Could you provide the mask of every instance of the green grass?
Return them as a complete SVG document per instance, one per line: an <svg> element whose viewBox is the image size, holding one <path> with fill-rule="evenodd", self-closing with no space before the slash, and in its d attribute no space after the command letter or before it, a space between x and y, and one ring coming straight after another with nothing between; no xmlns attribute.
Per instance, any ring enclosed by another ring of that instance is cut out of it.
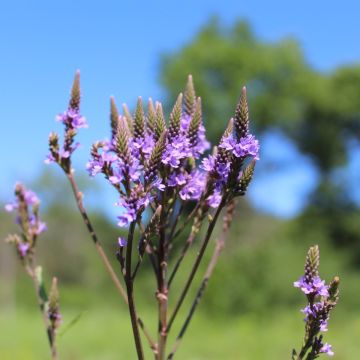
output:
<svg viewBox="0 0 360 360"><path fill-rule="evenodd" d="M293 312L288 310L264 317L249 314L232 318L212 318L209 314L201 313L196 314L175 359L196 360L223 360L290 359L290 353L292 346L299 346L303 332L302 316L295 308ZM72 360L83 359L89 360L96 359L106 360L125 359L136 359L129 321L127 313L116 308L101 308L89 310L83 313L79 321L63 334L59 340L59 347L60 359ZM17 309L12 311L0 311L0 359L9 360L36 360L49 358L47 341L42 324L40 315L36 312L23 309ZM333 345L335 353L335 359L340 360L360 358L360 344L357 339L360 338L360 314L339 313L335 311L330 322L330 330L325 336L325 340ZM154 314L148 311L143 316L148 324L152 324L151 330L155 330L156 319ZM65 312L63 329L79 312ZM151 353L147 352L146 358L152 359ZM168 342L172 344L172 338Z"/></svg>

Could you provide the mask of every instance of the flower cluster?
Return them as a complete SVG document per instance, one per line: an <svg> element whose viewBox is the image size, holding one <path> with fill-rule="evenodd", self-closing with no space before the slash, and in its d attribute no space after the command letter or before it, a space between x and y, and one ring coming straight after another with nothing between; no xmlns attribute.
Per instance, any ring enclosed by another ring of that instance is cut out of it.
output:
<svg viewBox="0 0 360 360"><path fill-rule="evenodd" d="M339 293L338 289L339 283L339 278L335 277L333 281L328 285L320 278L318 273L319 263L319 251L318 246L314 246L309 249L305 264L305 273L298 281L294 282L294 286L301 289L306 296L308 301L307 306L301 310L305 315L305 336L304 345L299 356L305 355L309 349L309 356L305 359L315 359L319 354L324 353L330 356L334 355L331 345L322 342L323 336L318 333L328 331L328 322L331 311L338 302ZM302 356L297 359L302 359Z"/></svg>
<svg viewBox="0 0 360 360"><path fill-rule="evenodd" d="M71 93L71 98L68 107L66 111L56 116L56 120L64 124L65 129L64 134L64 141L62 146L60 146L58 134L52 132L49 136L49 153L45 160L45 164L57 163L67 172L69 172L71 167L70 162L70 156L80 145L78 142L74 143L74 139L78 129L88 127L85 117L82 116L80 112L80 72L76 73Z"/></svg>
<svg viewBox="0 0 360 360"><path fill-rule="evenodd" d="M190 76L184 95L179 95L167 123L160 103L149 100L147 114L144 110L142 101L140 97L133 116L124 105L124 114L120 115L113 99L111 99L111 139L99 141L92 146L92 158L87 164L87 169L91 177L103 173L110 183L118 190L121 199L116 203L124 208L124 212L119 217L118 226L126 226L137 219L150 204L154 210L164 198L174 202L178 196L181 201L201 201L205 208L217 208L226 195L230 197L241 195L245 192L240 190L240 185L247 159L251 158L254 162L259 159L259 144L253 135L248 133L248 115L245 89L238 107L246 108L235 112L235 118L230 121L235 124L234 129L229 127L221 140L216 154L200 159L210 146L205 136L205 130L202 120L201 100L195 94L191 77ZM250 175L247 184L251 181ZM249 166L253 168L254 163Z"/></svg>
<svg viewBox="0 0 360 360"><path fill-rule="evenodd" d="M19 225L22 231L21 237L14 235L9 236L8 241L15 244L18 254L21 259L25 259L27 255L32 253L34 247L36 242L37 236L46 230L46 224L39 218L39 207L40 201L34 192L25 188L22 184L16 184L15 189L15 200L12 202L5 205L5 209L9 212L16 211L17 213L16 221Z"/></svg>

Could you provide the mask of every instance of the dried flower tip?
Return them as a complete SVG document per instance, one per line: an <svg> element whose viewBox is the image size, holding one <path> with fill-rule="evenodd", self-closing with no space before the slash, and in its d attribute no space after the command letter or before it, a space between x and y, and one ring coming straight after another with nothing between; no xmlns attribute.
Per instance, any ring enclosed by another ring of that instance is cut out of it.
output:
<svg viewBox="0 0 360 360"><path fill-rule="evenodd" d="M238 140L248 135L249 129L249 113L247 99L246 91L246 87L242 87L242 93L238 104L235 111L235 116L234 123L236 136Z"/></svg>
<svg viewBox="0 0 360 360"><path fill-rule="evenodd" d="M182 101L183 97L182 93L180 93L177 99L172 111L170 115L169 132L169 136L172 138L177 137L175 136L179 135L180 129L182 110Z"/></svg>
<svg viewBox="0 0 360 360"><path fill-rule="evenodd" d="M194 114L192 118L189 126L188 135L191 146L195 146L198 140L198 131L202 121L202 119L201 98L199 97L196 102Z"/></svg>
<svg viewBox="0 0 360 360"><path fill-rule="evenodd" d="M228 137L233 134L233 128L234 120L235 119L231 118L228 123L227 127L224 132L222 136L223 140L224 139Z"/></svg>
<svg viewBox="0 0 360 360"><path fill-rule="evenodd" d="M71 96L69 104L69 108L73 110L78 111L80 110L80 100L81 96L80 89L80 71L78 70L75 75L71 91Z"/></svg>
<svg viewBox="0 0 360 360"><path fill-rule="evenodd" d="M24 190L25 192L24 186L20 183L16 183L15 186L15 195L18 197L23 196Z"/></svg>
<svg viewBox="0 0 360 360"><path fill-rule="evenodd" d="M61 322L61 316L59 306L59 294L57 282L57 278L54 277L52 281L52 285L49 296L48 309L48 317L50 321L52 329L55 330L58 328Z"/></svg>
<svg viewBox="0 0 360 360"><path fill-rule="evenodd" d="M58 282L56 277L55 276L52 280L52 284L49 296L49 306L50 310L55 308L58 306L59 296L58 286Z"/></svg>
<svg viewBox="0 0 360 360"><path fill-rule="evenodd" d="M156 210L149 222L144 234L145 239L149 239L157 233L161 215L162 210L162 206L160 205L159 205Z"/></svg>
<svg viewBox="0 0 360 360"><path fill-rule="evenodd" d="M124 114L127 124L129 131L132 135L134 128L134 120L126 104L125 103L121 106L123 106L123 110Z"/></svg>
<svg viewBox="0 0 360 360"><path fill-rule="evenodd" d="M329 292L329 300L336 303L338 301L339 295L339 288L340 280L338 276L335 276L333 280L331 282L329 286L328 292Z"/></svg>
<svg viewBox="0 0 360 360"><path fill-rule="evenodd" d="M126 119L120 115L119 119L116 137L116 146L117 152L120 158L125 162L129 162L130 158L129 148L128 147L129 131L126 123Z"/></svg>
<svg viewBox="0 0 360 360"><path fill-rule="evenodd" d="M184 110L187 115L192 115L194 112L195 108L196 96L193 81L192 75L189 75L184 94Z"/></svg>
<svg viewBox="0 0 360 360"><path fill-rule="evenodd" d="M52 131L49 135L49 145L53 147L57 147L57 148L59 147L58 140L59 142L59 137L57 133L53 132Z"/></svg>
<svg viewBox="0 0 360 360"><path fill-rule="evenodd" d="M161 163L162 156L163 154L165 149L167 132L164 132L160 137L155 146L151 154L150 158L145 167L145 176L144 174L145 180L149 183L151 183L155 178L157 169Z"/></svg>
<svg viewBox="0 0 360 360"><path fill-rule="evenodd" d="M253 177L256 160L253 160L245 169L242 174L240 179L238 188L241 194L243 195L246 191Z"/></svg>
<svg viewBox="0 0 360 360"><path fill-rule="evenodd" d="M163 111L162 106L163 105L159 102L157 102L156 105L156 113L155 140L157 141L160 137L166 130L167 128Z"/></svg>
<svg viewBox="0 0 360 360"><path fill-rule="evenodd" d="M135 117L134 124L134 137L137 138L144 138L145 132L145 117L143 108L142 99L141 97L138 97L138 99L134 119Z"/></svg>
<svg viewBox="0 0 360 360"><path fill-rule="evenodd" d="M313 279L319 276L318 270L319 266L320 257L319 253L319 249L318 244L314 246L310 247L307 254L305 265L305 278L308 282L312 282Z"/></svg>
<svg viewBox="0 0 360 360"><path fill-rule="evenodd" d="M149 98L148 103L148 109L146 126L148 131L150 134L154 134L156 125L156 114L153 102L151 98Z"/></svg>
<svg viewBox="0 0 360 360"><path fill-rule="evenodd" d="M119 118L119 114L115 101L114 97L112 96L110 99L110 114L111 132L111 136L113 140L116 137L118 125Z"/></svg>

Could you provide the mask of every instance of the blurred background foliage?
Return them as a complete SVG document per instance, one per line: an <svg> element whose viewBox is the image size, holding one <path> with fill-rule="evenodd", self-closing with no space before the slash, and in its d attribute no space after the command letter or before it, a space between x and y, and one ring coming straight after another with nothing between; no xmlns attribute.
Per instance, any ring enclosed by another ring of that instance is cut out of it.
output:
<svg viewBox="0 0 360 360"><path fill-rule="evenodd" d="M300 343L303 329L299 307L305 302L300 293L292 287L292 282L301 275L306 249L317 242L321 250L321 275L328 280L337 273L342 280L340 305L334 316L334 327L330 325L330 338L340 359L354 359L351 354L360 354L360 347L353 341L359 334L360 217L358 192L360 165L351 165L355 154L359 151L360 129L360 65L346 66L329 73L318 72L310 66L295 38L272 43L263 42L255 36L248 22L240 21L225 29L214 17L190 42L176 52L163 55L158 78L165 89L168 107L182 89L188 74L193 74L198 95L202 97L208 138L215 144L233 113L242 85L247 85L253 131L261 139L276 132L293 145L312 165L317 175L316 185L306 196L302 212L293 219L282 219L257 211L246 198L241 199L228 243L209 286L200 311L189 331L198 333L198 341L185 336L184 352L179 352L179 358L192 359L269 359L288 358L291 347ZM45 172L31 185L46 201L42 210L49 229L39 243L38 258L48 276L57 275L60 282L61 301L65 322L69 322L73 315L86 311L92 312L69 331L73 336L64 336L63 352L66 359L95 358L134 358L126 312L118 309L122 307L87 234L61 171L57 169ZM18 334L18 342L27 337L18 329L29 329L25 324L35 322L41 331L40 316L25 311L34 308L34 295L29 283L17 261L13 249L0 242L0 303L10 330ZM97 347L84 345L85 352L80 351L73 337L78 336L93 341L88 326L108 327L116 332L115 320L121 323L121 336L130 338L128 342L120 341L123 357L115 356L118 346L103 336ZM116 239L121 233L112 220L98 210L95 203L91 207L91 218L109 256L114 260ZM281 172L285 167L297 165L297 157L290 163L284 162L278 148L264 149L255 176L263 179L264 187L269 170ZM155 306L154 283L144 265L137 284L137 297L148 319L154 319L151 306ZM27 359L38 358L47 351L45 341L35 338L28 345ZM2 212L0 219L1 237L16 230L9 215ZM79 178L84 194L102 192L85 177ZM26 309L18 317L18 328L10 324L9 315L15 308ZM11 346L0 341L6 360L23 356L10 351ZM188 272L185 265L179 275L178 285ZM207 345L212 339L219 344L215 350ZM43 354L31 348L32 344L40 344ZM245 340L239 350L237 335ZM122 321L115 315L120 310ZM276 334L272 342L266 338ZM107 353L101 353L106 343ZM263 346L258 350L260 340Z"/></svg>

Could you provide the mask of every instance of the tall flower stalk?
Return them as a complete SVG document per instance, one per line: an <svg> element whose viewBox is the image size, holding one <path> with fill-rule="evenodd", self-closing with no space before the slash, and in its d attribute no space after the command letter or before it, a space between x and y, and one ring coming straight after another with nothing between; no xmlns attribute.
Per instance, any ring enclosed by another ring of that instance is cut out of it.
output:
<svg viewBox="0 0 360 360"><path fill-rule="evenodd" d="M64 126L63 143L56 132L49 135L49 153L45 162L49 164L55 163L62 169L69 181L80 213L96 249L121 297L128 306L136 351L138 359L144 359L142 333L146 338L156 360L172 359L203 295L224 245L230 226L237 198L244 195L252 179L256 162L259 158L259 142L250 132L246 88L242 90L239 102L218 144L212 148L206 139L202 111L202 101L196 94L192 77L189 76L185 91L178 96L168 118L164 114L162 104L149 99L146 107L139 96L133 115L125 104L122 113L118 111L114 97L110 99L110 125L109 138L95 142L91 149L91 157L86 167L90 176L103 175L108 183L118 192L116 205L120 208L117 220L118 227L127 229L127 236L114 239L119 246L115 255L119 265L117 269L113 268L102 246L83 203L83 196L77 185L71 159L79 144L76 140L77 131L88 126L81 113L80 72L75 75L67 110L56 117ZM158 315L157 339L151 335L139 315L134 291L135 281L145 258L150 262L156 281L155 297L157 301ZM223 218L222 232L216 243L213 254L191 307L171 350L167 355L168 337L197 274L218 222ZM22 214L23 239L13 237L20 259L32 266L32 256L36 237L41 225L34 209L34 219ZM56 280L54 280L50 296L47 301L48 307L46 320L52 332L50 338L53 347L58 322L59 306ZM179 284L181 293L172 292L178 272L194 243L199 243L199 250L183 284ZM19 210L28 205L25 190L18 191ZM35 269L30 267L29 274L35 274ZM35 220L36 227L29 226ZM223 217L222 210L227 209Z"/></svg>
<svg viewBox="0 0 360 360"><path fill-rule="evenodd" d="M32 280L37 297L38 303L43 319L50 347L52 359L57 359L56 334L61 322L61 316L59 306L59 294L57 284L57 279L53 278L51 290L48 297L45 285L42 278L42 268L36 263L36 247L39 235L46 230L46 224L40 219L39 212L39 206L40 202L35 193L25 187L19 183L15 185L15 200L4 207L8 212L17 212L16 222L20 228L20 233L9 235L6 241L14 245L19 259L25 270Z"/></svg>
<svg viewBox="0 0 360 360"><path fill-rule="evenodd" d="M339 278L335 276L328 286L319 276L319 268L320 260L319 247L317 245L310 247L307 254L304 275L298 281L294 282L294 286L301 289L306 296L307 302L306 306L302 311L305 315L305 334L302 346L298 353L294 348L292 355L292 360L303 360L301 359L312 360L317 358L322 354L333 356L332 346L323 342L323 333L328 330L328 322L330 314L333 309L337 304L339 299Z"/></svg>
<svg viewBox="0 0 360 360"><path fill-rule="evenodd" d="M165 359L168 335L197 273L223 208L234 203L235 198L244 194L252 178L255 163L258 158L259 144L255 137L249 133L249 117L245 87L235 113L218 144L208 156L203 155L211 148L205 136L200 98L196 96L192 78L190 75L184 94L179 94L167 121L162 109L161 103L149 100L146 112L141 97L137 102L135 112L132 116L125 104L123 116L119 112L113 98L111 100L110 139L98 141L92 147L91 158L87 165L87 169L91 177L101 173L113 188L117 190L119 198L117 204L122 208L118 220L118 227L128 228L128 239L119 239L119 248L117 256L127 289L129 308L138 358L142 360L143 354L141 340L135 319L137 315L134 298L133 286L135 277L144 255L148 256L153 268L157 283L156 298L158 302L158 339L154 351L155 358L159 360ZM195 241L200 241L200 248L179 296L170 296L170 286L176 279L177 272L189 250ZM179 237L185 238L179 254L173 252L175 240ZM207 282L217 261L213 260L211 267L207 274ZM140 260L134 265L133 259L135 251ZM220 253L219 248L215 256L216 259ZM169 260L174 258L174 266ZM230 227L228 215L226 222ZM204 238L198 240L203 232Z"/></svg>

